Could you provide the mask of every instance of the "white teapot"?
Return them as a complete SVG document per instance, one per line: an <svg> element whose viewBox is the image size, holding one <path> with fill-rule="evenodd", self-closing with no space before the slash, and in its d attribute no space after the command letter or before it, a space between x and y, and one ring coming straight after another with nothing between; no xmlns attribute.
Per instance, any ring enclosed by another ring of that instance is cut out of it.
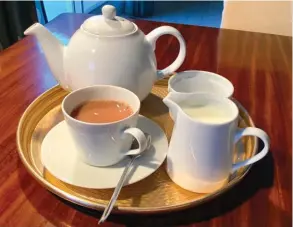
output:
<svg viewBox="0 0 293 227"><path fill-rule="evenodd" d="M185 42L179 31L172 27L168 26L163 26L155 29L147 35L146 35L133 23L123 18L116 16L116 8L110 5L107 5L102 8L102 15L89 17L74 34L70 40L67 46L62 45L45 27L38 23L31 26L23 33L26 35L35 35L43 50L49 66L54 76L63 88L70 91L93 85L113 85L123 87L132 91L142 100L149 94L155 81L169 75L178 69L183 62L186 54L186 49ZM162 70L157 70L157 65L154 52L157 39L161 36L167 34L173 35L178 39L180 46L179 54L174 62L166 68Z"/></svg>

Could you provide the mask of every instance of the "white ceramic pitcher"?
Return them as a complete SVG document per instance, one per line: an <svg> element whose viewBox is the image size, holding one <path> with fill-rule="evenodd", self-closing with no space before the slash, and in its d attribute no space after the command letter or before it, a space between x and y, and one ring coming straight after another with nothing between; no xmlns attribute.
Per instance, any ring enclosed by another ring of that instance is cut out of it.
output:
<svg viewBox="0 0 293 227"><path fill-rule="evenodd" d="M238 120L239 112L238 108L234 102L227 98L223 98L208 94L189 94L175 93L171 92L163 101L169 108L174 118L175 123L171 139L167 156L167 171L171 179L180 186L188 190L199 193L210 193L220 188L227 183L230 173L241 167L255 163L264 157L267 153L269 149L269 137L263 130L251 127L244 128L238 128ZM258 136L264 143L264 148L257 154L251 158L235 164L232 163L233 157L234 144L243 136Z"/></svg>

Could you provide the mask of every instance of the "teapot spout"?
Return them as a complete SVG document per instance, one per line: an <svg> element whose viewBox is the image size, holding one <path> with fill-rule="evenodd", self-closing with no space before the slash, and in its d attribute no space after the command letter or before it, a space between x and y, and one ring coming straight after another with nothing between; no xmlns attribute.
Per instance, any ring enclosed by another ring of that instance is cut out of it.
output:
<svg viewBox="0 0 293 227"><path fill-rule="evenodd" d="M68 86L65 82L65 76L63 62L63 58L65 50L65 48L53 34L47 29L42 25L39 23L35 23L25 30L24 33L26 35L30 35L35 36L43 51L48 64L50 69L52 73L55 78L64 89L68 90Z"/></svg>

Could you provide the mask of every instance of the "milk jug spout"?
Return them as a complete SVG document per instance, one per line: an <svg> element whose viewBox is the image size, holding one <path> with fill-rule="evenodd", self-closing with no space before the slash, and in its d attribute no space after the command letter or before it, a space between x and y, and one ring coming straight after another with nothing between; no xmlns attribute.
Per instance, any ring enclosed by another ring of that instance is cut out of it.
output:
<svg viewBox="0 0 293 227"><path fill-rule="evenodd" d="M170 92L163 100L164 103L169 109L170 114L174 121L175 120L176 120L177 115L181 108L179 105L179 103L184 101L186 98L186 94L178 93L176 93Z"/></svg>

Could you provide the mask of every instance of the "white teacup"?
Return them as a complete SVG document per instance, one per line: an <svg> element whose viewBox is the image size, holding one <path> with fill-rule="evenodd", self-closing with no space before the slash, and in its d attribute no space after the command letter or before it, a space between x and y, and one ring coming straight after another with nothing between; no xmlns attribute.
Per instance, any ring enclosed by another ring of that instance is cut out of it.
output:
<svg viewBox="0 0 293 227"><path fill-rule="evenodd" d="M181 187L194 192L201 193L209 193L217 190L227 183L230 173L242 167L255 163L264 157L269 150L269 136L262 130L254 127L238 128L239 110L235 103L229 99L207 94L183 94L171 92L163 101L173 113L175 123L170 142L167 157L167 170L168 174L173 181ZM238 163L232 164L234 145L242 136L255 136L261 139L264 143L264 147L259 153L248 159Z"/></svg>
<svg viewBox="0 0 293 227"><path fill-rule="evenodd" d="M146 148L148 141L144 134L140 129L136 128L140 106L140 100L134 93L126 89L119 87L104 85L98 85L80 89L68 94L64 99L62 103L62 110L66 122L72 135L80 157L87 164L95 166L108 166L116 164L120 161L127 155L139 153ZM104 123L89 123L77 120L71 116L72 111L81 104L91 100L113 100L122 102L130 106L133 111L133 114L119 121ZM133 136L138 141L139 147L138 149L130 150Z"/></svg>
<svg viewBox="0 0 293 227"><path fill-rule="evenodd" d="M234 88L231 82L227 79L215 73L205 71L191 70L189 71L185 71L177 73L170 78L168 82L168 92L189 93L203 94L202 93L214 94L220 97L225 97L230 98L233 94Z"/></svg>

